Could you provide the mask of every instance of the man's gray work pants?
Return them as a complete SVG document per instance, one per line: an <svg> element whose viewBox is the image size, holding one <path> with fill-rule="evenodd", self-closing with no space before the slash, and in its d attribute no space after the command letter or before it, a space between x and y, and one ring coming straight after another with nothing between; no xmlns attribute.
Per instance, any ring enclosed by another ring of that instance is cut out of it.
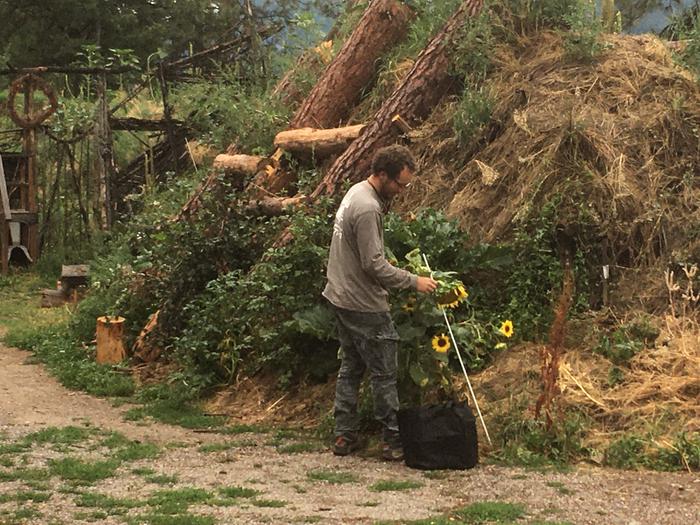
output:
<svg viewBox="0 0 700 525"><path fill-rule="evenodd" d="M375 417L383 426L385 440L395 439L398 433L397 412L399 405L397 389L397 359L398 335L389 312L377 313L356 312L331 306L337 320L338 334L341 346L341 365L338 373L334 411L335 415L335 435L356 438L359 427L359 419L357 411L359 387L364 373L367 368L372 391Z"/></svg>

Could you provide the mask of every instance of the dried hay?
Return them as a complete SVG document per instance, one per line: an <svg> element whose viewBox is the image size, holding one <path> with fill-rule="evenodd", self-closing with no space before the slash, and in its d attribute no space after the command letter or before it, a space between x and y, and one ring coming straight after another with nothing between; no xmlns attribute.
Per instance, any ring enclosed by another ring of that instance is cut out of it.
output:
<svg viewBox="0 0 700 525"><path fill-rule="evenodd" d="M668 50L655 36L607 36L609 47L593 65L573 63L565 56L560 35L544 32L513 47L501 47L496 54L497 67L487 86L496 101L491 125L471 145L459 145L452 130L453 103L444 106L412 137L421 156L421 177L397 205L405 210L428 205L444 208L471 232L474 242L504 240L517 222L525 219L558 194L565 204L559 210L559 222L575 230L584 228L607 240L613 262L629 267L652 262L662 254L700 252L700 243L691 239L689 225L700 223L700 178L697 173L700 157L700 88L688 72L674 64Z"/></svg>
<svg viewBox="0 0 700 525"><path fill-rule="evenodd" d="M563 356L559 370L560 404L564 415L572 410L581 411L596 422L587 437L587 443L594 446L609 441L620 433L653 433L659 440L667 433L671 442L674 434L684 431L690 434L700 432L700 325L694 321L667 316L656 347L644 349L623 366L625 379L615 385L608 384L608 374L613 364L603 356L592 353L588 347L569 348ZM494 365L473 377L475 388L488 425L497 425L503 416L519 406L525 410L521 417L534 418L534 403L541 390L539 347L534 344L522 344L497 357Z"/></svg>
<svg viewBox="0 0 700 525"><path fill-rule="evenodd" d="M650 431L649 425L660 423L676 432L685 431L689 433L700 432L700 328L697 324L668 316L665 320L665 326L659 339L662 343L654 348L646 349L635 356L624 369L624 380L615 386L608 386L606 379L611 363L603 357L583 351L573 351L566 354L560 369L560 382L564 406L584 411L600 424L598 434L593 440L602 440L620 431Z"/></svg>

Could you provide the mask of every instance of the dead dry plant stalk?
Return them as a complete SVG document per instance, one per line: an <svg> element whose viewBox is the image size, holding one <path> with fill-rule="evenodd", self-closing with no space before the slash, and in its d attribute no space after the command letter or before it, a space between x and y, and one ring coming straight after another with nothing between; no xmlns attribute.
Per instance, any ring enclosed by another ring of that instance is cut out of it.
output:
<svg viewBox="0 0 700 525"><path fill-rule="evenodd" d="M695 281L698 271L698 265L683 263L681 267L686 280L684 289L676 280L673 270L665 270L664 277L669 299L669 306L672 316L676 318L676 303L680 299L680 319L691 320L696 309L700 301L700 289L695 290Z"/></svg>
<svg viewBox="0 0 700 525"><path fill-rule="evenodd" d="M556 412L558 418L560 410L558 399L561 392L558 382L560 362L565 334L566 321L573 297L574 283L573 271L570 258L567 254L564 261L564 270L562 290L556 307L554 320L550 329L548 344L542 346L540 351L541 367L542 391L537 401L535 409L535 417L539 418L543 409L547 428L551 428L553 421L552 415Z"/></svg>

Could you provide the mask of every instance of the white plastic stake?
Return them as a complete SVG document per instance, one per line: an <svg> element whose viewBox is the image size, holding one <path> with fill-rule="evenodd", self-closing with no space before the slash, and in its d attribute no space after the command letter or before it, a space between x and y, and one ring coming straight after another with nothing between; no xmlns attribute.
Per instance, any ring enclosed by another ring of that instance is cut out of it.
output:
<svg viewBox="0 0 700 525"><path fill-rule="evenodd" d="M473 401L489 444L492 444L492 442L483 417L481 412L465 366L455 338L448 318L446 313L445 308L441 308L448 331L456 352ZM422 254L426 266L431 273L431 279L432 277L432 271L428 262L426 255Z"/></svg>

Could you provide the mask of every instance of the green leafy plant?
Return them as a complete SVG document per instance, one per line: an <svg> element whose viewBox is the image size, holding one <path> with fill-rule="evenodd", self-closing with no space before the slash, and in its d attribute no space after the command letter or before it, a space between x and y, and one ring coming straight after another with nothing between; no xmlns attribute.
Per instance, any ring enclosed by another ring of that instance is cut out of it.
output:
<svg viewBox="0 0 700 525"><path fill-rule="evenodd" d="M565 48L567 52L573 59L588 62L592 61L600 52L604 48L600 40L600 35L602 31L602 25L596 13L596 3L592 0L579 0L572 7L570 12L563 17L569 26L569 30L565 34Z"/></svg>

